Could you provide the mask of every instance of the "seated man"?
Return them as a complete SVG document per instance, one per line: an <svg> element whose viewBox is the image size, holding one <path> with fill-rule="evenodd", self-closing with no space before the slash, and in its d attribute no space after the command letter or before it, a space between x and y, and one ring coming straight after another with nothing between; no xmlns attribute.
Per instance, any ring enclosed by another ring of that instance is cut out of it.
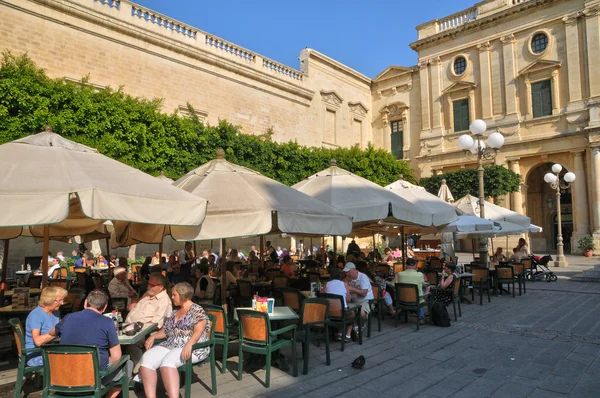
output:
<svg viewBox="0 0 600 398"><path fill-rule="evenodd" d="M361 313L362 321L362 328L366 327L366 322L368 315L370 312L370 305L369 300L373 300L374 298L370 281L367 275L358 271L354 263L348 261L343 269L347 276L347 288L352 298L352 301L361 303L362 308ZM352 337L356 341L358 338L358 325L354 325L354 334ZM351 335L351 325L346 332L346 336Z"/></svg>
<svg viewBox="0 0 600 398"><path fill-rule="evenodd" d="M423 291L423 283L425 280L425 276L421 273L417 271L417 263L414 259L408 258L405 263L406 267L405 271L400 272L396 274L396 278L395 282L398 283L414 284L418 286L418 291L424 293L420 295L420 300L421 304L425 300L424 295L426 292ZM424 325L424 311L421 306L419 313L420 321Z"/></svg>
<svg viewBox="0 0 600 398"><path fill-rule="evenodd" d="M124 267L119 266L114 269L114 277L110 282L108 286L108 290L111 298L127 298L129 303L130 298L136 295L136 293L129 283L127 279L127 273Z"/></svg>
<svg viewBox="0 0 600 398"><path fill-rule="evenodd" d="M52 278L54 271L61 268L60 261L61 260L57 257L53 258L51 263L49 264L49 268L47 274L48 278ZM42 275L41 265L40 269L36 270L34 274L35 275Z"/></svg>
<svg viewBox="0 0 600 398"><path fill-rule="evenodd" d="M196 267L195 272L196 277L198 281L194 291L194 295L196 298L196 302L201 305L204 304L212 304L213 302L216 287L214 282L209 275L209 270L208 263L207 259L203 258L200 265Z"/></svg>
<svg viewBox="0 0 600 398"><path fill-rule="evenodd" d="M167 282L166 278L159 272L150 274L147 286L148 288L143 297L138 301L131 304L129 308L130 311L125 321L125 324L136 322L149 323L156 323L158 329L162 328L166 319L172 314L172 303L167 292L165 287ZM142 339L137 345L126 345L126 353L130 355L134 367L133 372L138 374L139 370L139 365L143 352L144 342Z"/></svg>
<svg viewBox="0 0 600 398"><path fill-rule="evenodd" d="M181 272L181 266L182 265L177 262L176 262L169 264L169 267L167 271L167 277L170 283L174 285L181 282L186 282L184 276Z"/></svg>
<svg viewBox="0 0 600 398"><path fill-rule="evenodd" d="M72 313L67 316L57 324L50 334L61 336L60 344L79 345L92 345L98 347L100 358L100 366L102 370L106 369L109 365L119 360L122 356L121 349L115 327L111 319L102 315L108 304L108 297L105 292L98 290L92 290L86 298L83 311ZM103 385L107 384L112 381L120 379L122 376L121 370L119 372L106 376L102 380ZM116 398L120 392L121 388L113 388L107 393L106 397L111 398ZM129 378L131 375L132 364L128 361L127 368Z"/></svg>

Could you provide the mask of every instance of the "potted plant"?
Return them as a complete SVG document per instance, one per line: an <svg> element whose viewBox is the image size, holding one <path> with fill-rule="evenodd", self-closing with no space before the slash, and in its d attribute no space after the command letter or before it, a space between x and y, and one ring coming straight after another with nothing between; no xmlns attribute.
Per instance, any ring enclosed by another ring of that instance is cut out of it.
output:
<svg viewBox="0 0 600 398"><path fill-rule="evenodd" d="M584 250L583 251L584 256L588 257L592 257L593 253L593 250L595 250L595 243L593 238L591 235L587 235L578 240L578 249Z"/></svg>

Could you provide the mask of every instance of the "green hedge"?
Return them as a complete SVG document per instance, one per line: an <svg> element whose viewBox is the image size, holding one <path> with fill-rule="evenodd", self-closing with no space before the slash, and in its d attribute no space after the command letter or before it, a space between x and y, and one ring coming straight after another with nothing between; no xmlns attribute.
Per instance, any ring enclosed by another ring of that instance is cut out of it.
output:
<svg viewBox="0 0 600 398"><path fill-rule="evenodd" d="M0 144L43 130L45 125L51 125L54 130L67 138L98 149L102 153L153 175L158 175L161 170L174 179L214 158L217 148L225 149L227 159L256 170L285 184L291 185L327 167L334 157L340 166L381 185L386 185L396 180L401 173L413 183L412 171L405 161L398 161L387 151L374 149L371 145L363 151L357 147L340 149L310 148L299 145L295 142L278 143L271 141L272 129L259 136L240 133L240 128L222 120L217 126L205 125L195 117L184 117L176 113L166 114L162 112L162 100L137 98L124 93L123 88L99 90L86 83L85 77L80 84L50 78L25 55L14 55L5 51L0 69Z"/></svg>

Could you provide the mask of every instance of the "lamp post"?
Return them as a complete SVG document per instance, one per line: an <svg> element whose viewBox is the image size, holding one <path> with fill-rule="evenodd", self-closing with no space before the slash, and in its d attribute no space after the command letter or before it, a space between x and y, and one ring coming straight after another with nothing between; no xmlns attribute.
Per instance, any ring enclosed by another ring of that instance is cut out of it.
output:
<svg viewBox="0 0 600 398"><path fill-rule="evenodd" d="M475 139L471 135L465 134L460 136L458 140L458 147L465 152L467 158L471 159L476 158L478 166L477 170L479 179L479 199L480 217L485 219L485 213L484 174L483 161L494 159L504 143L504 136L497 130L490 134L487 141L489 148L486 148L486 144L482 141L483 135L487 129L487 125L483 120L477 119L472 122L469 128ZM480 238L479 243L480 262L485 266L488 266L489 255L487 245L487 238Z"/></svg>
<svg viewBox="0 0 600 398"><path fill-rule="evenodd" d="M563 168L560 164L554 164L552 167L552 172L549 172L544 175L544 181L548 183L555 190L557 211L558 234L557 235L557 261L555 261L555 266L560 267L568 267L568 263L564 255L564 249L562 233L561 200L560 202L561 193L561 189L565 190L569 188L571 184L576 179L576 175L572 172L568 172L563 176L563 180L562 182L559 175Z"/></svg>

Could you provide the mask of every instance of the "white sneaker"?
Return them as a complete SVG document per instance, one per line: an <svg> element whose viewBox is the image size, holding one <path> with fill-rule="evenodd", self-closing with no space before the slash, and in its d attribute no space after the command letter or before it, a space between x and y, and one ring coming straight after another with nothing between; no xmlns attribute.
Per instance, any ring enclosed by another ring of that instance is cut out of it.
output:
<svg viewBox="0 0 600 398"><path fill-rule="evenodd" d="M141 383L142 381L140 374L139 373L135 375L132 380L135 382L137 382Z"/></svg>

